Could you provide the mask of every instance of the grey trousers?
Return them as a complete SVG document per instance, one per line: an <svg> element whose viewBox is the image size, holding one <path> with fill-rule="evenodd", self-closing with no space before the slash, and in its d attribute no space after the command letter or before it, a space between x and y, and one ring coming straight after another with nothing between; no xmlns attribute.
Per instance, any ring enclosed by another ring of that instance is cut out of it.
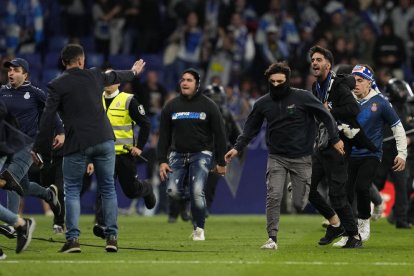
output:
<svg viewBox="0 0 414 276"><path fill-rule="evenodd" d="M288 172L290 175L292 186L292 198L294 206L297 210L302 210L307 206L310 188L312 169L312 160L310 155L308 156L297 158L288 158L273 154L269 154L267 165L266 178L267 192L266 205L267 231L269 236L276 236L279 229L280 210L284 187Z"/></svg>

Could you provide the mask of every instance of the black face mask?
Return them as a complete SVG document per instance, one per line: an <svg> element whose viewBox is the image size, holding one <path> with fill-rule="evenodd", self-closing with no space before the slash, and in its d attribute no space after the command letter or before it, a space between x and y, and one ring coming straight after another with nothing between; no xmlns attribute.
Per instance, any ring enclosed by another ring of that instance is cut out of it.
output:
<svg viewBox="0 0 414 276"><path fill-rule="evenodd" d="M268 83L269 87L269 93L271 97L274 101L278 101L287 96L290 92L289 82L287 79L285 82L277 86L275 86L271 83L270 82Z"/></svg>

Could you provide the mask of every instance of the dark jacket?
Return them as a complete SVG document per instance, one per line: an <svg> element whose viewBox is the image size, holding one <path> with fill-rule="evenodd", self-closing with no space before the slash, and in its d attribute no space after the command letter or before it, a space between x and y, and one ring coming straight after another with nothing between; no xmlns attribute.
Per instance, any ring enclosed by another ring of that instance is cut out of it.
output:
<svg viewBox="0 0 414 276"><path fill-rule="evenodd" d="M238 137L237 142L234 148L238 151L243 150L254 137L258 134L265 119L267 120L266 133L266 143L270 153L284 156L290 158L298 158L312 154L315 137L315 116L327 126L330 139L335 143L339 141L337 127L332 117L317 98L308 91L292 88L290 88L290 93L283 98L277 101L273 100L269 93L263 96L256 101L251 112L248 117L244 127L242 135Z"/></svg>
<svg viewBox="0 0 414 276"><path fill-rule="evenodd" d="M334 76L332 86L328 93L327 102L330 108L330 112L338 124L344 123L349 125L353 128L361 128L358 133L353 139L349 139L340 132L340 137L346 145L348 152L350 152L350 147L355 146L359 148L366 148L374 152L377 150L377 149L368 138L363 131L356 118L360 111L359 106L354 97L351 91L355 88L355 78L351 75L339 74ZM316 81L312 87L313 94L319 98L323 102L318 96L316 89ZM321 137L317 138L321 140Z"/></svg>
<svg viewBox="0 0 414 276"><path fill-rule="evenodd" d="M206 150L216 153L215 158L216 163L221 166L225 166L224 156L226 152L226 141L224 125L222 117L218 107L211 99L200 93L197 93L190 99L182 95L178 96L166 104L161 113L160 126L160 135L158 145L158 155L159 163L168 163L167 155L169 150L184 153L191 153L200 152Z"/></svg>
<svg viewBox="0 0 414 276"><path fill-rule="evenodd" d="M41 119L38 136L35 141L34 148L35 152L46 153L50 152L51 139L53 132L52 122L55 114L58 110L64 123L66 139L63 149L65 155L83 150L91 146L110 140L115 140L112 128L103 107L102 100L102 94L104 87L113 84L120 83L132 80L134 76L133 71L112 71L108 73L103 73L98 69L85 69L73 68L65 71L59 76L48 84L48 95L44 112Z"/></svg>

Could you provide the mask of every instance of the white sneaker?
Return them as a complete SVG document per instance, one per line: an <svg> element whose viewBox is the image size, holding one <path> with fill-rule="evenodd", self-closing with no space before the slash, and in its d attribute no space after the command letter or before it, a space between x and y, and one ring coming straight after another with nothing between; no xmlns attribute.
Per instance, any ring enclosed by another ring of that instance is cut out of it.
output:
<svg viewBox="0 0 414 276"><path fill-rule="evenodd" d="M55 224L53 226L53 230L54 234L64 234L64 230L62 226Z"/></svg>
<svg viewBox="0 0 414 276"><path fill-rule="evenodd" d="M269 238L264 245L261 246L261 249L268 249L275 250L277 249L277 245L275 241L274 241L270 238Z"/></svg>
<svg viewBox="0 0 414 276"><path fill-rule="evenodd" d="M371 218L374 222L375 221L381 218L383 214L385 208L385 204L383 200L382 203L378 205L374 206L371 216Z"/></svg>
<svg viewBox="0 0 414 276"><path fill-rule="evenodd" d="M193 232L191 236L192 236L193 241L203 241L205 240L204 229L197 227Z"/></svg>
<svg viewBox="0 0 414 276"><path fill-rule="evenodd" d="M368 240L370 236L370 219L358 219L358 231L361 237L361 239L363 242Z"/></svg>
<svg viewBox="0 0 414 276"><path fill-rule="evenodd" d="M332 245L334 247L342 247L346 244L348 240L348 236L342 236L342 238L337 242Z"/></svg>

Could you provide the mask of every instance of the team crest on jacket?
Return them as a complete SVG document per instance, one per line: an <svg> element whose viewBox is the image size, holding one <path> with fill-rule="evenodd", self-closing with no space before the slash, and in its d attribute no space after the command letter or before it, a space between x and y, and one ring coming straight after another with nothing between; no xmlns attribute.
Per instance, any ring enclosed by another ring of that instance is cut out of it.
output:
<svg viewBox="0 0 414 276"><path fill-rule="evenodd" d="M144 105L139 105L138 108L139 113L144 116L145 114L145 110L143 106Z"/></svg>
<svg viewBox="0 0 414 276"><path fill-rule="evenodd" d="M202 112L200 114L200 118L201 120L205 120L206 118L206 113Z"/></svg>
<svg viewBox="0 0 414 276"><path fill-rule="evenodd" d="M375 103L373 103L372 107L371 105L371 110L372 112L376 112L378 109L377 104Z"/></svg>
<svg viewBox="0 0 414 276"><path fill-rule="evenodd" d="M27 99L25 100L30 99L30 92L26 92L24 95L24 99Z"/></svg>

